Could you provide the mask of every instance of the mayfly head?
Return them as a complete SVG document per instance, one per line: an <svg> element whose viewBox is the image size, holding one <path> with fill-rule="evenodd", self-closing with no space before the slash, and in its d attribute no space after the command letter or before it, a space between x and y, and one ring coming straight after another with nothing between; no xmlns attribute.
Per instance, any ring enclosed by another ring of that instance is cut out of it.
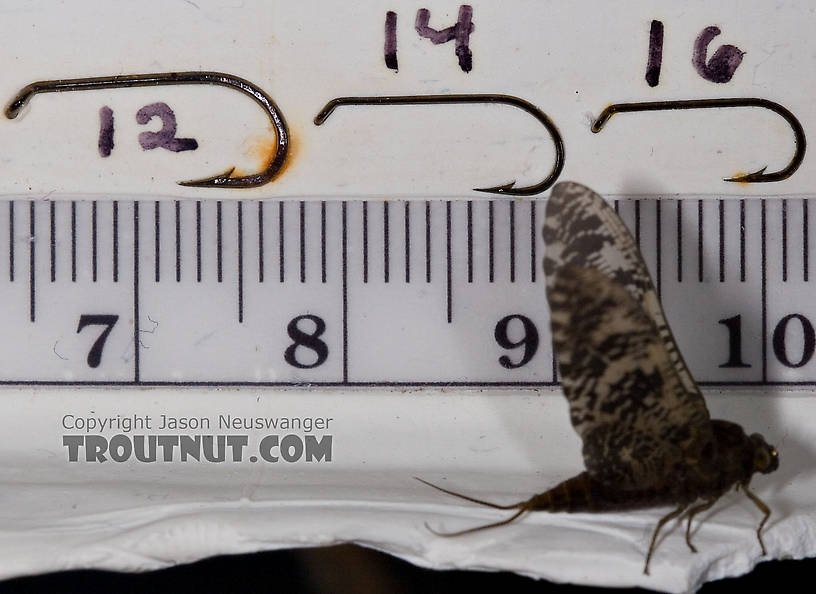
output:
<svg viewBox="0 0 816 594"><path fill-rule="evenodd" d="M749 437L754 447L754 455L753 468L754 472L760 472L764 474L770 473L778 469L779 465L779 460L778 453L775 447L768 444L761 434L755 433Z"/></svg>

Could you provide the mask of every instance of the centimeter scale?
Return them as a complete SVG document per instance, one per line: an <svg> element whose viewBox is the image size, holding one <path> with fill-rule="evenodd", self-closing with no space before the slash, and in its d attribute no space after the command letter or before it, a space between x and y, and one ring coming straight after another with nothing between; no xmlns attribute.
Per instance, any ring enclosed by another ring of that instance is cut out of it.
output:
<svg viewBox="0 0 816 594"><path fill-rule="evenodd" d="M140 200L50 201L19 199L0 202L0 245L9 251L0 268L4 341L0 341L0 382L7 384L82 385L130 385L549 386L557 383L541 263L544 249L541 233L546 200L321 201L317 200ZM700 385L816 385L816 302L811 293L810 220L816 207L809 198L763 199L615 199L614 203L643 252L684 356Z"/></svg>

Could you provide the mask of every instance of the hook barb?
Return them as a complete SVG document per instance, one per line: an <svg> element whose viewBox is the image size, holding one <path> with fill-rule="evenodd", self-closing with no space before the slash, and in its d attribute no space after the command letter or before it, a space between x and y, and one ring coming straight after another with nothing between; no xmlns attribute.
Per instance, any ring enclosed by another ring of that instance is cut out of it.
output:
<svg viewBox="0 0 816 594"><path fill-rule="evenodd" d="M612 116L618 113L690 109L710 109L744 107L756 107L768 109L781 116L789 125L794 132L795 152L787 166L778 171L766 173L767 166L752 173L725 178L726 182L763 183L782 181L792 176L802 163L806 152L806 137L801 124L791 111L776 102L760 98L720 98L710 99L620 103L607 106L599 115L591 127L593 133L600 132Z"/></svg>
<svg viewBox="0 0 816 594"><path fill-rule="evenodd" d="M257 86L249 81L231 74L205 71L199 72L180 72L156 73L38 81L27 85L18 92L5 109L6 118L14 119L34 95L42 93L136 87L203 84L223 86L237 90L249 96L265 110L275 130L277 139L276 151L263 171L254 174L232 177L235 168L233 167L218 175L201 179L179 182L180 185L191 187L216 187L245 188L261 186L269 182L281 171L289 149L289 135L287 126L280 110L270 96Z"/></svg>
<svg viewBox="0 0 816 594"><path fill-rule="evenodd" d="M501 104L508 105L521 109L534 117L546 128L552 139L555 146L555 162L548 176L537 184L517 188L515 181L487 188L474 188L474 191L503 195L528 196L541 193L553 185L559 176L564 166L565 151L563 140L556 126L546 114L530 102L515 96L496 94L445 94L441 95L377 96L338 97L331 100L318 112L314 119L314 124L321 126L338 107L349 105L404 105L435 104Z"/></svg>

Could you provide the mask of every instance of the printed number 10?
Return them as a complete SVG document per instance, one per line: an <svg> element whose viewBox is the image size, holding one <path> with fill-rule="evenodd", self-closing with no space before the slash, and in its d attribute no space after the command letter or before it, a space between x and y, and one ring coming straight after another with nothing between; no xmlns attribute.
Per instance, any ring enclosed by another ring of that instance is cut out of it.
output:
<svg viewBox="0 0 816 594"><path fill-rule="evenodd" d="M816 351L816 331L807 317L798 313L794 313L784 316L775 326L772 337L772 349L777 360L785 366L791 368L800 368L809 363ZM742 356L742 346L741 315L719 320L718 322L726 327L729 334L729 354L727 362L718 367L722 368L737 368L752 367L744 362ZM791 323L798 323L802 333L802 341L801 354L798 360L792 362L788 350L788 328Z"/></svg>

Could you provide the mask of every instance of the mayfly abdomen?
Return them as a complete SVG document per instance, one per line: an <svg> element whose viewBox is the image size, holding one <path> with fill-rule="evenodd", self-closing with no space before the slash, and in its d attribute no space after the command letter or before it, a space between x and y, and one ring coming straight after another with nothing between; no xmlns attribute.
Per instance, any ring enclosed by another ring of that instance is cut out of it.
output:
<svg viewBox="0 0 816 594"><path fill-rule="evenodd" d="M619 491L605 487L600 481L593 479L587 472L583 472L560 483L548 491L536 495L529 500L527 509L531 511L564 512L571 513L617 511L622 511L652 507L664 504L669 505L676 503L676 494L654 489Z"/></svg>

